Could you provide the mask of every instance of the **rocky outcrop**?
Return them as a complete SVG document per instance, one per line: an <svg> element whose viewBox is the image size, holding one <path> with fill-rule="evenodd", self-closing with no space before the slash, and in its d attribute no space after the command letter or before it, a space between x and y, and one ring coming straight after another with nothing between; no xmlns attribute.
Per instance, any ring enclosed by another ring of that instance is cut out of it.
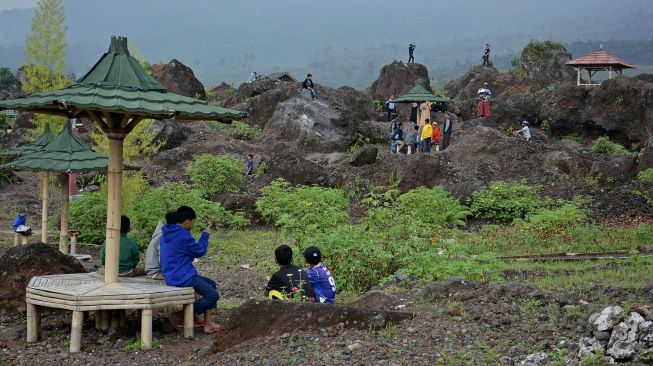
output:
<svg viewBox="0 0 653 366"><path fill-rule="evenodd" d="M227 98L231 97L235 92L235 88L231 85L224 82L209 91L209 96L207 96L211 101L217 102L223 105Z"/></svg>
<svg viewBox="0 0 653 366"><path fill-rule="evenodd" d="M359 166L371 164L375 163L377 157L378 151L378 147L369 147L369 146L360 149L351 156L350 161L351 166Z"/></svg>
<svg viewBox="0 0 653 366"><path fill-rule="evenodd" d="M276 83L271 79L265 76L259 76L255 82L251 83L250 82L242 83L236 90L233 95L228 98L225 102L225 106L230 107L234 107L239 104L250 98L252 98L274 89L277 87ZM300 84L296 84L294 88L301 88Z"/></svg>
<svg viewBox="0 0 653 366"><path fill-rule="evenodd" d="M423 65L419 64L406 64L401 61L394 61L393 63L383 66L380 72L379 78L373 82L368 91L372 98L384 101L393 95L396 97L407 91L415 85L420 84L428 90L432 92L427 68Z"/></svg>
<svg viewBox="0 0 653 366"><path fill-rule="evenodd" d="M345 151L355 140L354 128L355 121L351 120L342 112L323 100L312 100L309 90L304 90L303 92L279 104L272 117L265 126L264 133L265 138L287 142L289 146L305 152L322 152Z"/></svg>
<svg viewBox="0 0 653 366"><path fill-rule="evenodd" d="M153 143L158 143L162 144L160 150L168 150L180 146L190 135L190 129L176 121L170 120L161 120L155 122L151 128L156 134Z"/></svg>
<svg viewBox="0 0 653 366"><path fill-rule="evenodd" d="M653 320L650 315L636 309L625 318L623 309L619 306L606 307L602 312L593 314L590 318L589 322L592 328L592 336L585 336L580 339L578 357L582 358L601 351L612 359L605 360L609 363L616 361L624 362L629 361L640 361L653 355Z"/></svg>
<svg viewBox="0 0 653 366"><path fill-rule="evenodd" d="M174 93L193 98L197 98L206 100L206 92L204 86L195 76L191 69L176 59L172 59L168 64L156 64L152 66L151 73L154 79L161 83L168 91Z"/></svg>

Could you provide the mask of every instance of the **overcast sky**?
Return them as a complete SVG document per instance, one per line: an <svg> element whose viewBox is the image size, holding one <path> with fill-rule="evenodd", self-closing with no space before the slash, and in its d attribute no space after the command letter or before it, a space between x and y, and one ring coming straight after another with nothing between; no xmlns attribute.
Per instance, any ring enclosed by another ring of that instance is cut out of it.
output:
<svg viewBox="0 0 653 366"><path fill-rule="evenodd" d="M29 8L33 7L37 4L38 0L0 0L0 10L5 10L19 8Z"/></svg>

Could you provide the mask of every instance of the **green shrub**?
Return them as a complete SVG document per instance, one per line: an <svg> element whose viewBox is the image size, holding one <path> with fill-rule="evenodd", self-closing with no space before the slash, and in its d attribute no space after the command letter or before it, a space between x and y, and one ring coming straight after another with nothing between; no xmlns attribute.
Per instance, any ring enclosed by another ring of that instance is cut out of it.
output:
<svg viewBox="0 0 653 366"><path fill-rule="evenodd" d="M203 218L220 226L239 229L248 226L249 222L241 212L232 212L227 210L218 203L204 199L201 192L183 183L167 183L145 193L136 203L131 219L134 239L142 246L147 245L152 234L158 222L164 220L166 213L176 209L180 206L185 205L192 207L196 212L198 219L195 226L195 235L199 233L204 227Z"/></svg>
<svg viewBox="0 0 653 366"><path fill-rule="evenodd" d="M193 188L201 192L206 199L216 194L227 192L238 192L240 186L244 180L244 167L243 163L235 159L223 156L217 156L209 154L203 154L195 157L187 169L190 176Z"/></svg>
<svg viewBox="0 0 653 366"><path fill-rule="evenodd" d="M653 184L653 168L649 168L638 173L637 179L640 183L647 184Z"/></svg>
<svg viewBox="0 0 653 366"><path fill-rule="evenodd" d="M540 207L541 201L536 188L527 186L522 182L509 183L500 181L490 183L488 188L475 192L472 197L471 211L478 217L495 220L508 221L512 221L516 219L522 219L533 212Z"/></svg>
<svg viewBox="0 0 653 366"><path fill-rule="evenodd" d="M421 222L429 226L442 227L465 227L467 218L472 213L447 191L442 186L437 186L430 189L422 187L412 190L398 197L396 204L396 208L391 209L397 214L399 220L413 220Z"/></svg>
<svg viewBox="0 0 653 366"><path fill-rule="evenodd" d="M542 132L548 136L551 136L552 132L552 129L549 121L548 120L544 120L541 124L541 128Z"/></svg>
<svg viewBox="0 0 653 366"><path fill-rule="evenodd" d="M627 149L623 146L617 143L612 142L608 137L599 137L593 142L592 147L592 151L596 153L609 155L612 156L616 156L628 154Z"/></svg>
<svg viewBox="0 0 653 366"><path fill-rule="evenodd" d="M568 202L557 208L549 209L542 209L529 216L527 221L526 226L540 230L559 229L566 229L583 224L587 221L587 212L576 203Z"/></svg>
<svg viewBox="0 0 653 366"><path fill-rule="evenodd" d="M0 130L4 130L6 129L8 125L7 118L6 114L4 112L0 112Z"/></svg>
<svg viewBox="0 0 653 366"><path fill-rule="evenodd" d="M91 192L82 195L70 202L69 213L69 228L82 231L78 240L83 243L100 244L105 240L106 231L107 195L100 192Z"/></svg>
<svg viewBox="0 0 653 366"><path fill-rule="evenodd" d="M234 136L239 139L246 140L254 140L259 137L261 133L261 129L257 127L253 127L243 122L239 121L234 121L231 125L234 131Z"/></svg>
<svg viewBox="0 0 653 366"><path fill-rule="evenodd" d="M283 179L277 179L261 190L261 194L256 202L256 209L268 223L272 223L280 227L288 234L292 234L294 238L299 240L303 236L316 232L327 231L345 224L349 223L349 202L341 189L301 186L293 187Z"/></svg>

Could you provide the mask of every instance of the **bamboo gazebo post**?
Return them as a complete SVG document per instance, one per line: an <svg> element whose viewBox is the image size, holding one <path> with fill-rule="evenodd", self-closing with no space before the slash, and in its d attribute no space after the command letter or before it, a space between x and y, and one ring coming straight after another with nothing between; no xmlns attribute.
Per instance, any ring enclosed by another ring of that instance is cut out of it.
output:
<svg viewBox="0 0 653 366"><path fill-rule="evenodd" d="M61 216L60 237L59 246L59 251L65 254L68 254L68 234L69 226L68 222L69 202L69 177L68 173L64 173L66 174L61 174L62 197Z"/></svg>
<svg viewBox="0 0 653 366"><path fill-rule="evenodd" d="M41 243L48 243L48 236L47 238L48 230L48 226L49 194L49 176L48 172L41 172L42 198L42 203L41 226Z"/></svg>

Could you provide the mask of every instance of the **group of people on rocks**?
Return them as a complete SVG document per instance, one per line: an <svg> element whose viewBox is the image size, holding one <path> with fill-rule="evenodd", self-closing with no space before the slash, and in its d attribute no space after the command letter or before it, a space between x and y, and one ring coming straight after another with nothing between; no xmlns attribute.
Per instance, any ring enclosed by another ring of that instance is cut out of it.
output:
<svg viewBox="0 0 653 366"><path fill-rule="evenodd" d="M448 112L444 112L444 120L441 128L437 121L431 121L429 108L428 112L423 114L424 118L417 122L410 121L404 131L404 123L398 121L398 113L393 113L390 123L391 154L401 154L405 146L407 155L421 153L426 154L430 154L432 147L437 151L447 148L450 142L453 131L453 120Z"/></svg>
<svg viewBox="0 0 653 366"><path fill-rule="evenodd" d="M161 221L157 224L146 252L144 268L139 266L140 256L138 244L127 236L130 231L130 219L126 216L121 216L119 271L120 277L133 277L146 275L151 279L164 281L167 286L191 287L195 290L196 298L194 305L195 327L202 328L205 333L216 333L220 327L212 321L212 313L216 308L220 296L216 282L211 278L201 275L193 264L195 260L205 256L209 247L209 241L212 231L211 224L207 224L196 241L191 233L197 219L195 211L190 206L181 206L177 210L169 212L165 215L165 224ZM307 268L303 269L293 265L293 249L286 245L281 245L275 251L275 260L280 269L272 275L265 288L264 295L272 299L286 300L291 298L295 300L330 304L335 302L336 292L336 283L328 267L323 263L320 249L314 246L306 248L303 253ZM177 312L170 315L170 320L179 331L183 331L183 312ZM105 263L106 240L102 245L99 262L103 267ZM102 273L105 268L101 267L98 271Z"/></svg>

